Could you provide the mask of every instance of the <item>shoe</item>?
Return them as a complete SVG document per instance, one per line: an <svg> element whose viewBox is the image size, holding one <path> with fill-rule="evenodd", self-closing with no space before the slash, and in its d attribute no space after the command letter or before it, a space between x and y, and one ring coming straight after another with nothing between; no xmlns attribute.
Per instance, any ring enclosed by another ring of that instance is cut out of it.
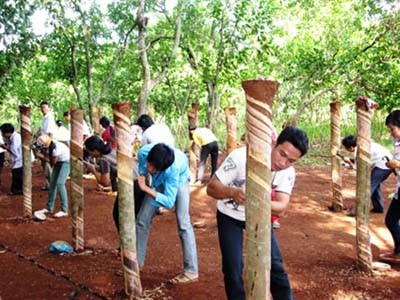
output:
<svg viewBox="0 0 400 300"><path fill-rule="evenodd" d="M275 220L276 221L272 222L272 226L274 229L278 229L281 228L281 223L280 225L279 221Z"/></svg>
<svg viewBox="0 0 400 300"><path fill-rule="evenodd" d="M47 186L42 186L41 189L43 191L48 191L49 189L49 187Z"/></svg>
<svg viewBox="0 0 400 300"><path fill-rule="evenodd" d="M67 213L63 211L60 211L54 214L55 219L56 218L60 218L68 216L68 213Z"/></svg>
<svg viewBox="0 0 400 300"><path fill-rule="evenodd" d="M180 274L168 281L170 284L177 285L183 285L195 282L198 282L199 278L197 274L194 274L190 275L187 273L182 273Z"/></svg>
<svg viewBox="0 0 400 300"><path fill-rule="evenodd" d="M371 208L370 213L384 213L384 211L382 210L372 209Z"/></svg>
<svg viewBox="0 0 400 300"><path fill-rule="evenodd" d="M36 212L38 213L43 214L50 213L48 212L50 211L45 208L37 211Z"/></svg>

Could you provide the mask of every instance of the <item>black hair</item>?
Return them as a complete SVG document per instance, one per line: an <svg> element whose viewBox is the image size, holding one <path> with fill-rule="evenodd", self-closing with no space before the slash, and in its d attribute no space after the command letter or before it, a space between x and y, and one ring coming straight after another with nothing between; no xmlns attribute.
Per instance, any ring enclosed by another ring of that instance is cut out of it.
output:
<svg viewBox="0 0 400 300"><path fill-rule="evenodd" d="M152 125L154 124L154 122L152 118L148 115L147 114L143 114L137 119L136 124L140 126L142 129L144 131Z"/></svg>
<svg viewBox="0 0 400 300"><path fill-rule="evenodd" d="M65 111L63 114L64 118L65 117L70 115L70 111Z"/></svg>
<svg viewBox="0 0 400 300"><path fill-rule="evenodd" d="M49 102L47 101L42 101L40 104L40 106L45 105L50 106Z"/></svg>
<svg viewBox="0 0 400 300"><path fill-rule="evenodd" d="M86 149L90 151L98 150L101 154L106 154L110 153L112 149L111 148L108 144L105 144L103 140L100 137L96 135L93 135L91 136L85 140L84 144Z"/></svg>
<svg viewBox="0 0 400 300"><path fill-rule="evenodd" d="M108 128L106 127L110 126L110 120L105 116L104 116L100 118L99 122L102 126L104 128Z"/></svg>
<svg viewBox="0 0 400 300"><path fill-rule="evenodd" d="M285 143L283 142L288 142L290 143L297 149L301 152L301 156L305 155L307 152L309 148L309 141L307 136L305 132L302 130L294 126L286 126L279 135L277 141L276 145L279 145Z"/></svg>
<svg viewBox="0 0 400 300"><path fill-rule="evenodd" d="M5 123L0 126L0 129L3 134L4 133L13 133L15 130L14 126L10 123Z"/></svg>
<svg viewBox="0 0 400 300"><path fill-rule="evenodd" d="M61 120L57 120L56 123L57 126L60 127L63 125L62 121Z"/></svg>
<svg viewBox="0 0 400 300"><path fill-rule="evenodd" d="M159 172L164 171L172 165L175 159L175 155L173 149L170 148L170 147L163 143L159 143L155 145L154 144L153 148L149 151L147 158L147 161L152 164L154 165L155 169Z"/></svg>
<svg viewBox="0 0 400 300"><path fill-rule="evenodd" d="M386 117L385 124L386 126L390 125L394 125L395 126L400 127L400 110L398 109L393 111Z"/></svg>
<svg viewBox="0 0 400 300"><path fill-rule="evenodd" d="M346 137L342 139L342 144L345 148L356 147L357 145L357 137L352 135L350 135L346 136Z"/></svg>

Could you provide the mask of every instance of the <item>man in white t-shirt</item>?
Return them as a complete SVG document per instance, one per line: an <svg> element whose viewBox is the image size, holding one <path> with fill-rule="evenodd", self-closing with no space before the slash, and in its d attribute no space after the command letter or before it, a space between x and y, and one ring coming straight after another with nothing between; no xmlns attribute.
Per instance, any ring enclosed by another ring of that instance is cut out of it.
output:
<svg viewBox="0 0 400 300"><path fill-rule="evenodd" d="M386 180L392 172L392 170L386 166L386 162L392 159L392 155L390 151L376 142L371 142L371 147L370 151L371 157L371 177L370 186L371 200L373 207L371 212L376 213L384 213L384 202L380 186L382 182ZM357 145L357 139L354 135L349 135L342 140L342 144L348 152L353 153L353 161L352 161L345 157L343 160L348 163L354 169L356 169Z"/></svg>
<svg viewBox="0 0 400 300"><path fill-rule="evenodd" d="M164 124L155 124L151 117L143 113L137 120L135 124L139 125L142 129L142 145L151 144L163 143L168 145L174 148L174 138L169 127Z"/></svg>
<svg viewBox="0 0 400 300"><path fill-rule="evenodd" d="M2 147L0 146L0 190L1 192L2 181L1 177L4 164L5 158L5 154L6 150ZM1 133L0 135L0 145L1 145L5 144L4 143Z"/></svg>
<svg viewBox="0 0 400 300"><path fill-rule="evenodd" d="M207 187L207 194L217 199L217 221L224 277L225 289L228 300L246 300L242 276L243 268L243 231L245 227L245 200L246 164L246 148L242 147L232 151L215 173ZM271 154L272 185L275 190L275 201L271 202L271 212L275 215L282 215L286 210L288 206L292 189L295 181L295 171L293 167L296 161L308 151L308 138L303 131L295 127L289 126L284 129L279 136ZM271 270L270 289L273 299L288 300L293 299L293 296L288 276L284 269L279 248L272 229L271 238Z"/></svg>
<svg viewBox="0 0 400 300"><path fill-rule="evenodd" d="M22 195L23 181L23 166L21 136L20 134L16 132L13 125L9 123L5 123L0 126L0 129L5 143L1 147L8 151L10 155L11 164L12 170L12 180L11 189L8 195Z"/></svg>

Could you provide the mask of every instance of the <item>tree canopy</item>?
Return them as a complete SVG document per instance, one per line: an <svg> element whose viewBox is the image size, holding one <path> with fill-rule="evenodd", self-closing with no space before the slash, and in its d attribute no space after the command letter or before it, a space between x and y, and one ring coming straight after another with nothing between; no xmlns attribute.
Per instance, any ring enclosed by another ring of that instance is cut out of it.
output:
<svg viewBox="0 0 400 300"><path fill-rule="evenodd" d="M106 1L107 6L101 6L99 1L13 1L7 0L0 3L0 110L4 119L17 119L18 104L38 105L42 100L49 100L59 116L73 103L90 113L96 105L105 113L110 112L110 102L131 101L137 113L144 113L149 104L168 121L175 120L183 121L186 110L193 103L200 103L200 124L212 127L223 118L223 107L234 106L244 109L244 96L240 81L263 77L278 80L281 84L274 109L277 118L296 122L315 114L316 108L325 107L335 97L346 103L353 103L356 96L365 95L377 101L382 108L389 111L398 104L400 62L399 57L399 4L395 1L345 0L288 1L268 0L179 0L175 1L155 0L122 0ZM47 13L46 25L50 32L35 36L32 15L40 9Z"/></svg>

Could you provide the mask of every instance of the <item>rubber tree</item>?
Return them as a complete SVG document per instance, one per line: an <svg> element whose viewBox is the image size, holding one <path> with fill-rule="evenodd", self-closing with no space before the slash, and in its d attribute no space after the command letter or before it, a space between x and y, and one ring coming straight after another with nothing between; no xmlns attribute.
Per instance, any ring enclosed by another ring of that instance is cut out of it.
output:
<svg viewBox="0 0 400 300"><path fill-rule="evenodd" d="M270 299L271 244L271 191L272 173L271 168L272 136L273 127L272 120L272 108L273 100L279 86L279 82L264 80L243 81L242 86L246 94L247 163L246 170L246 252L246 299Z"/></svg>

